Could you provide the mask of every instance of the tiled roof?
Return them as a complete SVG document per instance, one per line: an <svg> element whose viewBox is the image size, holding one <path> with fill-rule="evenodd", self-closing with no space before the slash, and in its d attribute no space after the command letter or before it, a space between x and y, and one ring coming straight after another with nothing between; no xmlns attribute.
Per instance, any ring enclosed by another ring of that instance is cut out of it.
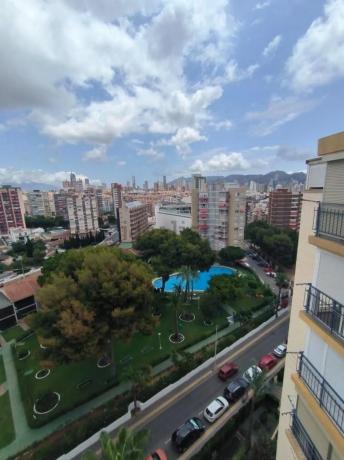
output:
<svg viewBox="0 0 344 460"><path fill-rule="evenodd" d="M2 291L13 303L31 296L35 295L39 287L37 279L40 275L39 271L22 277L19 277L3 285Z"/></svg>

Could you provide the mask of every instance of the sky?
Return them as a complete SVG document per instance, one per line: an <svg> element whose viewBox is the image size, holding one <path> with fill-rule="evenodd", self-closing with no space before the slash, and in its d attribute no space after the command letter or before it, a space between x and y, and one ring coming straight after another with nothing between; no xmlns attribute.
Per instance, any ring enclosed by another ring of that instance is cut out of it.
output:
<svg viewBox="0 0 344 460"><path fill-rule="evenodd" d="M164 174L170 179L195 173L215 175L263 173L278 169L289 172L305 170L305 159L315 156L318 138L344 130L344 0L48 0L1 0L0 24L0 183L31 183L59 184L72 171L95 182L127 182L134 175L138 184L160 180Z"/></svg>

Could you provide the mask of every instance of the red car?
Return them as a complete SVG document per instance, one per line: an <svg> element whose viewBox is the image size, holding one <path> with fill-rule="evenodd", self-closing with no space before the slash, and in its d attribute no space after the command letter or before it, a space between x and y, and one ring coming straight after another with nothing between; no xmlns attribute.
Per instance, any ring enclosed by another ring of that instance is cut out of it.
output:
<svg viewBox="0 0 344 460"><path fill-rule="evenodd" d="M158 449L156 450L145 458L145 460L168 460L168 458L164 450L160 449Z"/></svg>
<svg viewBox="0 0 344 460"><path fill-rule="evenodd" d="M238 365L232 362L227 362L229 363L226 363L220 368L218 372L218 376L220 379L225 381L226 380L230 377L237 373L239 369Z"/></svg>
<svg viewBox="0 0 344 460"><path fill-rule="evenodd" d="M271 369L277 364L278 360L273 354L267 354L262 357L259 362L258 365L262 370L269 370Z"/></svg>
<svg viewBox="0 0 344 460"><path fill-rule="evenodd" d="M270 266L265 267L263 268L264 272L269 273L267 272L272 272L273 270L274 269Z"/></svg>

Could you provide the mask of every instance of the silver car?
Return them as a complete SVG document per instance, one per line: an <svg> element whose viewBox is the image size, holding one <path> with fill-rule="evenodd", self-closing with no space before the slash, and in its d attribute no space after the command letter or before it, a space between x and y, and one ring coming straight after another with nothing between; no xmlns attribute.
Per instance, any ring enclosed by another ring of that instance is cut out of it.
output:
<svg viewBox="0 0 344 460"><path fill-rule="evenodd" d="M287 345L283 344L279 344L273 351L273 353L276 357L281 358L283 358L286 354L287 349Z"/></svg>

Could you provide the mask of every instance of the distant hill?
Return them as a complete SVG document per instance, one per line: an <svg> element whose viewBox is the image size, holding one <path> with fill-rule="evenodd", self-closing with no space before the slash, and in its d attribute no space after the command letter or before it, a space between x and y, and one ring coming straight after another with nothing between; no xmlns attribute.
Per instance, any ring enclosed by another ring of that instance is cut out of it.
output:
<svg viewBox="0 0 344 460"><path fill-rule="evenodd" d="M276 184L287 185L294 181L296 182L305 183L306 178L306 174L302 172L297 172L289 174L283 171L276 170L265 174L233 174L226 176L206 176L208 182L214 182L218 181L229 182L236 182L240 185L244 185L249 184L250 181L254 181L261 184L267 185L273 181ZM171 186L179 182L184 179L189 183L193 182L191 177L180 177L170 182Z"/></svg>

